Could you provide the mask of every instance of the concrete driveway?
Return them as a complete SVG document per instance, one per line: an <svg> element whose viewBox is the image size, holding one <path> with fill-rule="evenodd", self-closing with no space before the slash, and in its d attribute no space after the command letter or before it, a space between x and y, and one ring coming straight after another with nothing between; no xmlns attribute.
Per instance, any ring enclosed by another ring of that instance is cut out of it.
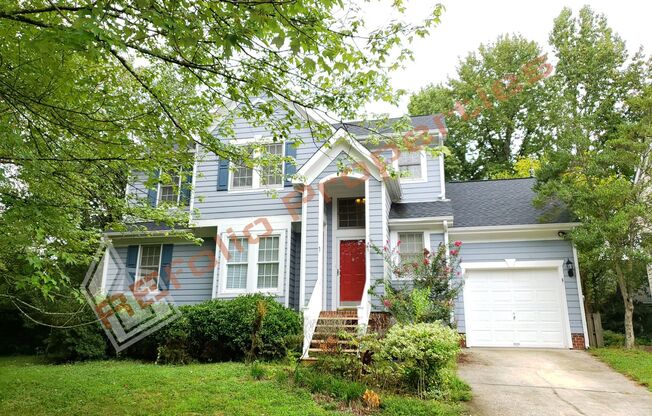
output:
<svg viewBox="0 0 652 416"><path fill-rule="evenodd" d="M652 394L645 388L616 372L584 351L519 349L482 349L474 348L465 351L459 371L462 378L471 385L474 397L469 406L472 416L523 416L527 415L546 416L567 416L586 415L609 416L613 415L634 416L652 416Z"/></svg>

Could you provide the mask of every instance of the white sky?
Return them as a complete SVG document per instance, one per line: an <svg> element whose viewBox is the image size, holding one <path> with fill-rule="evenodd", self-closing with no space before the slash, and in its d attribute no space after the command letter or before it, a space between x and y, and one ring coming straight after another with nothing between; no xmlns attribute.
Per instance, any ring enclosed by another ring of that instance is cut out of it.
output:
<svg viewBox="0 0 652 416"><path fill-rule="evenodd" d="M616 0L544 0L540 1L514 0L485 1L475 0L408 0L409 21L416 21L437 3L442 3L446 9L442 15L440 25L432 29L428 37L416 40L412 46L415 56L415 61L407 64L406 69L393 73L393 87L416 91L426 84L444 82L450 76L454 76L459 58L476 49L482 43L493 41L502 33L519 33L528 39L538 42L545 52L549 52L547 42L554 20L565 6L572 8L575 13L586 3L595 11L606 15L609 26L625 40L629 51L633 52L642 44L648 56L652 47L652 1ZM388 9L373 2L362 6L367 17L367 27L381 25L391 18ZM393 107L383 103L370 103L365 110L371 113L388 113L392 116L399 116L407 113L407 96L400 107Z"/></svg>

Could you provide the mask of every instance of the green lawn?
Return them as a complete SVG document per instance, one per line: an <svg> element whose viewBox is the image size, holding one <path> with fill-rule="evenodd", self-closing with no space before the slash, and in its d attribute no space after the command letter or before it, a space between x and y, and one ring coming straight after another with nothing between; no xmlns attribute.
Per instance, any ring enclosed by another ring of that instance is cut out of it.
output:
<svg viewBox="0 0 652 416"><path fill-rule="evenodd" d="M172 366L113 360L57 365L44 363L33 357L0 357L0 415L99 415L114 414L137 415L302 415L352 415L338 411L342 406L335 402L322 400L320 406L306 390L292 385L274 374L285 372L286 368L280 365L264 364L266 379L253 380L250 367L242 363L199 364L183 366ZM458 416L465 413L463 404L381 394L383 410L373 414L380 416Z"/></svg>
<svg viewBox="0 0 652 416"><path fill-rule="evenodd" d="M652 391L652 353L641 349L627 350L620 348L601 348L590 350L593 354L619 372L626 375L644 385L647 386L648 390Z"/></svg>
<svg viewBox="0 0 652 416"><path fill-rule="evenodd" d="M249 368L241 363L228 363L179 366L164 366L127 361L106 361L60 365L43 364L30 357L2 357L0 361L0 415L100 415L113 414L146 415L154 414L174 415L335 415L340 413L325 410L313 401L308 393L280 385L273 380L254 381L250 375Z"/></svg>

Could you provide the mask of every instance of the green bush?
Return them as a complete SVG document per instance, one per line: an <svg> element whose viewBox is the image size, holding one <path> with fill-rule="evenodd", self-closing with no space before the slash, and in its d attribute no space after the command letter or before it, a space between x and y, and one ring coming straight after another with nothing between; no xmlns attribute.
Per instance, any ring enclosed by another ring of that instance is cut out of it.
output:
<svg viewBox="0 0 652 416"><path fill-rule="evenodd" d="M376 361L384 361L394 367L396 373L404 385L421 396L432 395L446 388L444 377L444 369L455 366L455 360L460 350L459 342L460 337L455 330L438 323L422 323L409 325L395 325L388 332L385 338L381 340L379 353L374 357Z"/></svg>
<svg viewBox="0 0 652 416"><path fill-rule="evenodd" d="M604 345L608 347L615 346L624 346L625 342L625 335L623 334L608 330L604 330L603 335Z"/></svg>
<svg viewBox="0 0 652 416"><path fill-rule="evenodd" d="M277 359L287 356L288 352L301 349L301 344L297 341L302 333L302 323L300 315L294 311L286 308L271 297L260 295L244 295L231 300L212 300L195 305L180 307L182 316L149 337L148 341L143 340L128 350L128 355L144 358L154 355L161 363L184 363L194 360L205 362L240 360L247 356L251 359Z"/></svg>
<svg viewBox="0 0 652 416"><path fill-rule="evenodd" d="M387 416L457 416L462 414L459 405L444 403L433 400L423 400L413 397L393 396L383 397L381 404L382 415Z"/></svg>
<svg viewBox="0 0 652 416"><path fill-rule="evenodd" d="M77 361L106 358L107 342L103 332L99 324L95 322L91 324L67 328L54 328L47 339L45 352L47 357L56 361ZM96 318L94 315L88 319Z"/></svg>

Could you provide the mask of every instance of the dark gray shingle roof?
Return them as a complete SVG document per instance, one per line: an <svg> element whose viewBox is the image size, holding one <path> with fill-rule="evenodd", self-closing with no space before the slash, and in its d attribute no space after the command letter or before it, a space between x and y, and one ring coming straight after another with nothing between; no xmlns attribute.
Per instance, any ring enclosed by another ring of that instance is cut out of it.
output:
<svg viewBox="0 0 652 416"><path fill-rule="evenodd" d="M542 209L535 208L532 204L535 194L533 187L536 179L530 178L520 179L495 180L460 182L451 182L446 184L446 196L452 203L454 218L454 227L464 227L510 225L549 223L565 223L573 221L567 210ZM543 222L541 217L545 214L553 214Z"/></svg>
<svg viewBox="0 0 652 416"><path fill-rule="evenodd" d="M364 137L370 134L383 134L392 133L394 124L401 120L401 118L390 118L386 120L353 121L351 122L339 123L332 125L337 129L341 127L356 136ZM438 129L435 119L437 118L443 122L444 122L444 117L439 114L437 115L432 115L414 116L410 117L412 126L413 128L425 126L432 130Z"/></svg>
<svg viewBox="0 0 652 416"><path fill-rule="evenodd" d="M453 216L453 209L451 201L436 201L434 202L400 203L393 203L390 210L389 219L397 219L420 218L432 217Z"/></svg>

